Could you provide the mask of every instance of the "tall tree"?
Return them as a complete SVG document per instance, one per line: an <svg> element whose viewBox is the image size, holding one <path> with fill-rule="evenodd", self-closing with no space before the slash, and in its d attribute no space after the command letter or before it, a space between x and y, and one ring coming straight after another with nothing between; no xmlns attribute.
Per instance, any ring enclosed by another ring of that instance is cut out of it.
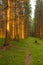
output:
<svg viewBox="0 0 43 65"><path fill-rule="evenodd" d="M35 21L34 19L35 23L34 21L35 29L34 27L35 33L33 34L37 37L38 37L42 38L43 36L43 0L36 0L36 4L35 15Z"/></svg>
<svg viewBox="0 0 43 65"><path fill-rule="evenodd" d="M10 0L7 0L6 5L7 3L6 10L6 34L5 39L4 46L9 45L10 39L10 32L9 34L10 28ZM5 2L5 1L4 0L4 2Z"/></svg>

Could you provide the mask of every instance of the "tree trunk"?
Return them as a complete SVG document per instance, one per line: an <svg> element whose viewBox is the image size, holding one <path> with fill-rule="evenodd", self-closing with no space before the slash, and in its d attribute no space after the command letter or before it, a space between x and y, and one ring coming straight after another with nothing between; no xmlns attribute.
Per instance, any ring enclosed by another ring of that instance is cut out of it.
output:
<svg viewBox="0 0 43 65"><path fill-rule="evenodd" d="M5 46L9 45L10 41L10 0L8 0L7 3L6 15L6 33L4 45Z"/></svg>

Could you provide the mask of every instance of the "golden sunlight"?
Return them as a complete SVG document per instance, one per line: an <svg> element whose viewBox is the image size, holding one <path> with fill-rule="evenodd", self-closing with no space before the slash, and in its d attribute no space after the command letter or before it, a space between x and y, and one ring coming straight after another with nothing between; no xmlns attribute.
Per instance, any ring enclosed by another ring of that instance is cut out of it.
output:
<svg viewBox="0 0 43 65"><path fill-rule="evenodd" d="M7 15L7 29L9 32L9 28L10 16L10 7L9 9L10 5L10 0L8 0L8 4Z"/></svg>
<svg viewBox="0 0 43 65"><path fill-rule="evenodd" d="M7 29L9 32L9 21L7 24Z"/></svg>

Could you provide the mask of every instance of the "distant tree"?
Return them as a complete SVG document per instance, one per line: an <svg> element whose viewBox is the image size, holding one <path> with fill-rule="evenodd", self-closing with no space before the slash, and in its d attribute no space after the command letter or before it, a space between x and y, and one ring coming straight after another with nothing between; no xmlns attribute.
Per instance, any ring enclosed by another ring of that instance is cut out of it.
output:
<svg viewBox="0 0 43 65"><path fill-rule="evenodd" d="M28 37L29 36L31 31L31 26L30 28L31 24L31 16L30 12L31 14L31 9L30 0L27 2L26 1L25 8L26 12L24 13L26 13L24 17L24 23L25 29L24 27L25 31L25 37Z"/></svg>
<svg viewBox="0 0 43 65"><path fill-rule="evenodd" d="M11 20L12 20L12 23L11 24L13 23L14 26L12 26L14 29L13 29L13 32L14 32L14 39L19 40L20 37L20 34L21 34L22 37L22 26L24 26L24 32L23 33L24 33L24 37L28 37L29 36L29 32L30 30L29 29L30 26L29 25L30 24L30 18L31 18L30 13L31 11L29 2L30 3L30 1L24 1L24 0L21 1L13 0L13 1L11 0L11 3L12 5L11 5ZM13 14L15 14L13 15ZM21 30L20 30L21 29ZM20 34L19 34L20 33Z"/></svg>
<svg viewBox="0 0 43 65"><path fill-rule="evenodd" d="M1 32L0 31L1 35L2 38L4 34L5 36L5 16L6 18L5 14L5 10L3 10L4 6L3 7L3 2L4 1L0 0L0 26Z"/></svg>
<svg viewBox="0 0 43 65"><path fill-rule="evenodd" d="M34 31L35 31L34 35L37 37L38 37L42 38L43 36L43 0L36 0L36 5L35 12L34 25Z"/></svg>

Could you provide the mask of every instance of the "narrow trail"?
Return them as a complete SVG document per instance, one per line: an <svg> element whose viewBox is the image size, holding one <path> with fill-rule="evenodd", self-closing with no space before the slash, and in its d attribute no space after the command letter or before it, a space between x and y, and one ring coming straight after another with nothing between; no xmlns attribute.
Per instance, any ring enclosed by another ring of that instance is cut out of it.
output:
<svg viewBox="0 0 43 65"><path fill-rule="evenodd" d="M30 51L28 46L27 45L26 52L26 61L25 65L30 65L31 55Z"/></svg>

